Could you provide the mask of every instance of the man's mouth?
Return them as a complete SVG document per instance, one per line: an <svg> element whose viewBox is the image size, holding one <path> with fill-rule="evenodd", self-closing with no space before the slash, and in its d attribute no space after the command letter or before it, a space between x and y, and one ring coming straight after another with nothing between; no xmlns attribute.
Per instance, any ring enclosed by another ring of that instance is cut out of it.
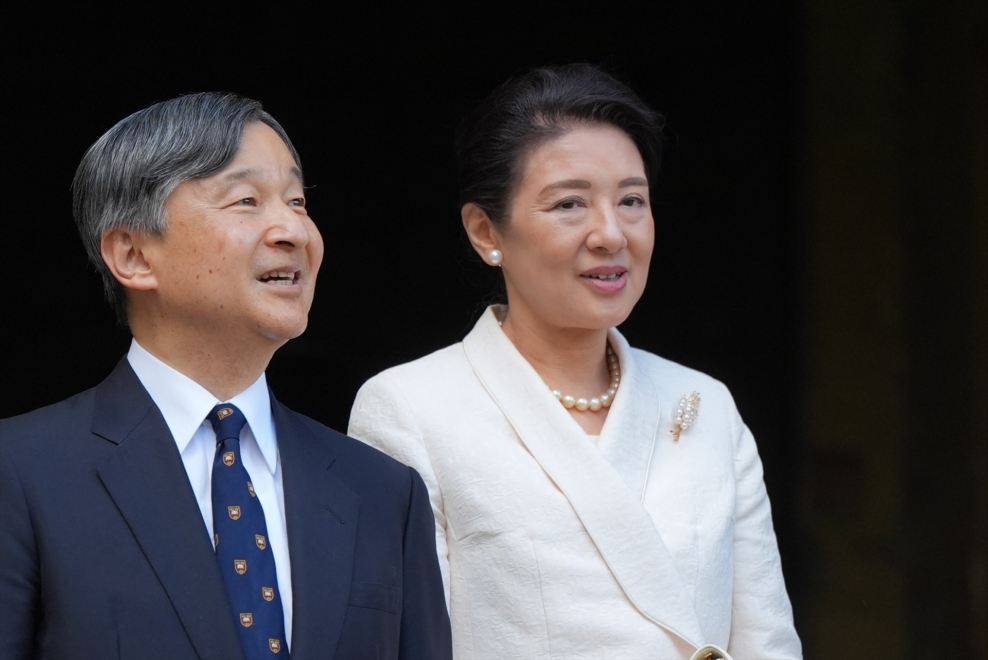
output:
<svg viewBox="0 0 988 660"><path fill-rule="evenodd" d="M297 282L299 277L299 272L297 271L292 272L284 271L272 271L261 276L257 280L263 283L269 283L277 285L291 285Z"/></svg>

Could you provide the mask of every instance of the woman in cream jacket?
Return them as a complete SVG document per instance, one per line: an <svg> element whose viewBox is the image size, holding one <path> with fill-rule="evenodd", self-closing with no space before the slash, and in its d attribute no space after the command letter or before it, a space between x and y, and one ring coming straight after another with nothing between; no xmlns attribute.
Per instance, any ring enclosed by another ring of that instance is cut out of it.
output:
<svg viewBox="0 0 988 660"><path fill-rule="evenodd" d="M508 305L488 308L463 342L379 374L362 387L353 408L348 432L416 468L427 482L436 522L437 544L458 658L796 658L802 655L785 589L757 447L725 387L708 376L631 347L614 327L628 318L644 287L655 236L648 191L658 166L660 119L627 88L594 67L577 65L534 71L499 88L465 122L458 143L464 226L473 246L488 264L503 269Z"/></svg>

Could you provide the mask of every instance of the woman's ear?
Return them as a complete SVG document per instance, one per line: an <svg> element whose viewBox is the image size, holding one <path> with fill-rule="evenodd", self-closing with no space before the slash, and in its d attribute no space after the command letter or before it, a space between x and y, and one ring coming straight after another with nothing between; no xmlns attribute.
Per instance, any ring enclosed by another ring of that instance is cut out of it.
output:
<svg viewBox="0 0 988 660"><path fill-rule="evenodd" d="M125 228L115 228L104 233L101 242L101 254L104 262L116 279L126 288L138 290L151 290L157 288L156 276L151 265L145 256L144 251L149 241L161 239L157 237L150 237L142 233L136 233Z"/></svg>
<svg viewBox="0 0 988 660"><path fill-rule="evenodd" d="M462 207L461 212L462 222L467 235L473 247L484 261L492 265L497 265L497 263L491 263L490 255L492 251L498 251L499 255L501 247L497 229L485 210L473 202L469 202Z"/></svg>

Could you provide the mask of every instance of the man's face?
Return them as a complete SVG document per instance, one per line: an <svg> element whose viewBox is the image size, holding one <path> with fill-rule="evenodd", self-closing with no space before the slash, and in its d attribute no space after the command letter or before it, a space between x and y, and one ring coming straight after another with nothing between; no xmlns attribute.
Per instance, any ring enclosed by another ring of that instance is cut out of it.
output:
<svg viewBox="0 0 988 660"><path fill-rule="evenodd" d="M304 193L298 167L282 139L269 126L256 121L245 126L239 151L224 169L208 177L184 181L171 193L166 204L166 230L163 237L150 243L144 252L156 275L156 317L176 332L187 332L189 337L205 335L227 337L232 351L244 341L252 342L262 337L278 346L304 332L323 253L322 238L306 211Z"/></svg>

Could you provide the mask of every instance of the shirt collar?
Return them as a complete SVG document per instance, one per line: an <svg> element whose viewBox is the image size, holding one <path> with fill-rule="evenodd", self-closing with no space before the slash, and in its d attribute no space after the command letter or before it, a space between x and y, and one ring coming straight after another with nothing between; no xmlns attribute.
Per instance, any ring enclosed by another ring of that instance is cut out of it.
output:
<svg viewBox="0 0 988 660"><path fill-rule="evenodd" d="M127 356L130 365L160 411L181 454L185 449L214 406L221 402L200 385L151 354L134 339ZM272 474L276 472L278 459L276 438L265 374L263 373L254 383L228 401L236 406L243 412L251 432Z"/></svg>

